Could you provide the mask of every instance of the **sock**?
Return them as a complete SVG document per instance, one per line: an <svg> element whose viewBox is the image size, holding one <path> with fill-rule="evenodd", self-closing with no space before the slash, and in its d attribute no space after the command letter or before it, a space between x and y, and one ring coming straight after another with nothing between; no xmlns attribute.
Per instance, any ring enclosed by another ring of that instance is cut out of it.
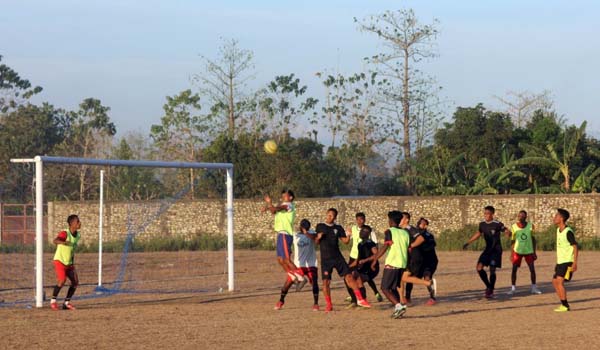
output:
<svg viewBox="0 0 600 350"><path fill-rule="evenodd" d="M56 285L53 290L53 292L51 302L56 302L56 300L60 291L62 287L60 287L57 285Z"/></svg>
<svg viewBox="0 0 600 350"><path fill-rule="evenodd" d="M405 295L406 299L411 299L411 296L413 288L413 284L411 283L406 283L405 288Z"/></svg>
<svg viewBox="0 0 600 350"><path fill-rule="evenodd" d="M568 301L565 299L566 300L561 300L562 305L568 308L570 308Z"/></svg>
<svg viewBox="0 0 600 350"><path fill-rule="evenodd" d="M318 305L318 301L319 293L317 292L315 293L313 293L314 305Z"/></svg>
<svg viewBox="0 0 600 350"><path fill-rule="evenodd" d="M352 300L351 302L356 304L357 303L357 299L355 293L354 295L354 291L351 288L346 285L346 286L348 293L350 296Z"/></svg>
<svg viewBox="0 0 600 350"><path fill-rule="evenodd" d="M362 295L360 290L354 290L354 293L357 299L357 300L362 301L364 300L364 297Z"/></svg>
<svg viewBox="0 0 600 350"><path fill-rule="evenodd" d="M285 302L285 298L288 292L289 291L284 291L282 288L280 296L280 302L283 303Z"/></svg>
<svg viewBox="0 0 600 350"><path fill-rule="evenodd" d="M331 298L331 296L325 296L325 300L327 305L330 306L332 305Z"/></svg>
<svg viewBox="0 0 600 350"><path fill-rule="evenodd" d="M367 288L363 287L359 289L360 292L364 299L365 298L366 300L366 289Z"/></svg>
<svg viewBox="0 0 600 350"><path fill-rule="evenodd" d="M490 287L492 290L492 292L495 288L496 278L496 273L494 272L492 273L490 273Z"/></svg>
<svg viewBox="0 0 600 350"><path fill-rule="evenodd" d="M511 288L512 291L515 291L516 290L516 286L514 285L512 285Z"/></svg>
<svg viewBox="0 0 600 350"><path fill-rule="evenodd" d="M530 286L533 288L537 288L537 283L536 285L535 283Z"/></svg>
<svg viewBox="0 0 600 350"><path fill-rule="evenodd" d="M488 279L487 273L483 270L479 270L478 273L480 277L484 284L485 284L486 288L490 289L491 288L490 283Z"/></svg>
<svg viewBox="0 0 600 350"><path fill-rule="evenodd" d="M374 281L370 280L368 283L374 294L379 294L379 292L376 285Z"/></svg>
<svg viewBox="0 0 600 350"><path fill-rule="evenodd" d="M66 300L70 300L74 294L75 292L77 287L71 286L70 286L67 293Z"/></svg>

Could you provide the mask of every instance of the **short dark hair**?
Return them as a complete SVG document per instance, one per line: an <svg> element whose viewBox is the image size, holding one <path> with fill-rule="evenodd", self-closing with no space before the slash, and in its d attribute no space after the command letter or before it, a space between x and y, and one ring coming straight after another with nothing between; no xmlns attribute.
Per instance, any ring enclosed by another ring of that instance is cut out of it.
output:
<svg viewBox="0 0 600 350"><path fill-rule="evenodd" d="M566 209L560 208L557 209L558 214L562 217L564 222L566 222L568 221L570 217L570 213Z"/></svg>
<svg viewBox="0 0 600 350"><path fill-rule="evenodd" d="M292 197L292 202L295 198L295 195L293 191L290 189L285 189L281 192L283 193L281 194L286 193L290 196Z"/></svg>
<svg viewBox="0 0 600 350"><path fill-rule="evenodd" d="M411 218L411 214L409 212L405 211L406 212L402 212L402 216L405 217L410 220Z"/></svg>
<svg viewBox="0 0 600 350"><path fill-rule="evenodd" d="M364 213L363 212L360 212L356 213L355 217L357 218L361 217L360 218L366 219L366 217Z"/></svg>
<svg viewBox="0 0 600 350"><path fill-rule="evenodd" d="M393 221L396 225L400 224L401 220L403 216L402 212L397 210L393 210L388 212L388 218Z"/></svg>
<svg viewBox="0 0 600 350"><path fill-rule="evenodd" d="M360 231L364 231L362 230L368 231L369 234L370 232L371 234L372 230L371 226L367 225L364 225L362 226Z"/></svg>
<svg viewBox="0 0 600 350"><path fill-rule="evenodd" d="M311 226L311 224L309 220L307 219L302 219L300 223L300 227L306 230L309 230Z"/></svg>
<svg viewBox="0 0 600 350"><path fill-rule="evenodd" d="M527 216L528 214L526 210L520 210L519 213L521 213Z"/></svg>
<svg viewBox="0 0 600 350"><path fill-rule="evenodd" d="M493 214L495 214L495 208L493 206L489 205L490 206L486 206L484 209L485 211L489 211Z"/></svg>
<svg viewBox="0 0 600 350"><path fill-rule="evenodd" d="M335 218L337 218L338 214L338 210L337 209L332 207L333 208L330 208L326 211L329 212L333 212L335 214Z"/></svg>
<svg viewBox="0 0 600 350"><path fill-rule="evenodd" d="M422 217L418 220L417 225L417 226L421 226L419 225L423 222L425 222L427 226L428 224L429 226L429 222L426 218Z"/></svg>
<svg viewBox="0 0 600 350"><path fill-rule="evenodd" d="M68 216L67 221L67 222L69 225L74 221L79 219L78 215L74 214L72 214Z"/></svg>

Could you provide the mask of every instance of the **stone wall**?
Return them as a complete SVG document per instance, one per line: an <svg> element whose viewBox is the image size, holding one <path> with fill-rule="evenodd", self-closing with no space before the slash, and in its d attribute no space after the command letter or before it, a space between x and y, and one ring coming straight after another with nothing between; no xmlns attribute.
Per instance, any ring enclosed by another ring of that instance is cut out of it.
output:
<svg viewBox="0 0 600 350"><path fill-rule="evenodd" d="M543 229L552 224L552 217L557 207L564 207L571 212L572 222L578 229L578 236L597 236L600 232L600 194L564 195L459 196L439 197L410 197L316 198L296 200L298 219L307 218L315 225L323 220L326 210L332 206L339 210L338 222L348 226L353 223L355 213L359 211L365 212L368 223L380 234L387 226L387 211L394 209L410 210L415 222L421 215L431 220L431 229L438 233L446 229L459 229L466 225L479 223L482 217L483 206L495 205L498 219L508 224L514 220L519 210L525 209L539 229ZM161 202L105 202L104 227L104 241L122 239L126 236L129 226L142 239L157 237L191 237L198 234L225 234L226 219L223 200L180 201L168 207L161 207ZM98 202L81 202L48 202L48 224L49 238L66 227L65 218L72 213L78 214L82 221L83 242L98 241ZM273 237L271 214L261 212L262 200L236 199L234 205L235 234L239 237L258 236Z"/></svg>

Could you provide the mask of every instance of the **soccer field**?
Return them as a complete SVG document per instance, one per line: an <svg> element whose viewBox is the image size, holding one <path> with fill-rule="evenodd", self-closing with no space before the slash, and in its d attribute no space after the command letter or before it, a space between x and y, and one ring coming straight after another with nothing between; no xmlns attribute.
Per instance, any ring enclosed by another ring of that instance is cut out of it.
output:
<svg viewBox="0 0 600 350"><path fill-rule="evenodd" d="M504 254L503 269L499 271L496 300L484 300L483 286L474 269L478 252L441 252L438 274L439 304L425 307L426 292L424 287L415 287L413 302L404 318L398 320L390 319L391 310L388 302L377 303L368 288L368 296L374 307L369 310L346 310L344 300L346 293L339 278L334 277L333 290L334 313L312 312L312 297L309 285L300 293L290 291L283 310L273 311L285 275L275 263L274 252L254 251L236 251L236 280L240 291L233 293L161 294L114 295L110 297L74 300L77 311L51 311L47 306L42 309L0 307L0 349L53 348L118 349L164 348L177 349L279 349L290 348L325 349L408 348L509 349L596 348L600 340L600 253L583 251L580 256L579 269L567 287L572 312L557 314L552 311L559 304L551 285L555 256L555 252L541 252L537 262L538 284L545 294L529 295L529 274L526 267L521 268L518 281L518 293L510 299L506 294L510 285L510 271L509 254ZM184 252L200 264L216 252ZM92 264L81 264L82 283L87 283L83 276L92 276ZM144 253L138 258L154 261L163 254ZM94 254L81 254L78 261L95 260Z"/></svg>

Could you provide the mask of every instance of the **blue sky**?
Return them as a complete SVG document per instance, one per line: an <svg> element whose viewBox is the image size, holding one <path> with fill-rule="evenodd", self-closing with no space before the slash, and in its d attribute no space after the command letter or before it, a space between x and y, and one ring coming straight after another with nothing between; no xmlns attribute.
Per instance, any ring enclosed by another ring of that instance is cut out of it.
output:
<svg viewBox="0 0 600 350"><path fill-rule="evenodd" d="M376 53L381 47L377 39L356 29L353 19L405 7L413 8L422 22L439 19L441 33L437 41L439 57L425 64L425 71L437 78L451 107L476 105L479 101L491 107L498 107L493 95L503 95L509 90L551 91L557 111L576 124L588 119L590 132L600 136L600 113L595 103L599 100L600 63L600 2L586 1L378 1L188 1L124 0L84 1L4 0L0 14L0 51L4 62L45 90L37 100L49 101L59 107L74 108L83 98L96 97L112 108L112 116L120 134L135 130L147 134L150 124L159 122L165 97L190 87L189 75L203 71L199 55L214 56L221 37L238 39L243 47L255 51L256 79L250 87L262 86L276 75L294 73L309 86L309 94L321 99L323 92L313 73L326 69L349 73L361 70L363 57Z"/></svg>

